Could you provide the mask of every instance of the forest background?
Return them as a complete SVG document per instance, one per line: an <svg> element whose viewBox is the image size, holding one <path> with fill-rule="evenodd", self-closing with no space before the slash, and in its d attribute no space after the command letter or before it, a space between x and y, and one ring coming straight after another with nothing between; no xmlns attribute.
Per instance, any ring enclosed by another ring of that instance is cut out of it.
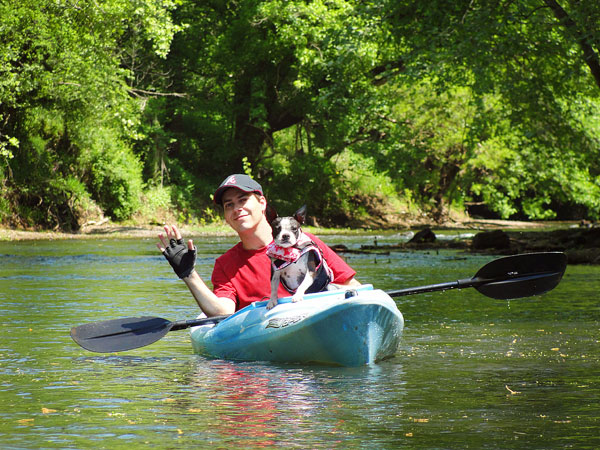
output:
<svg viewBox="0 0 600 450"><path fill-rule="evenodd" d="M403 218L424 216L438 223L463 212L507 219L600 219L600 3L596 0L363 0L268 0L0 0L0 223L7 227L73 231L105 217L120 222L208 224L219 218L210 196L229 173L244 172L256 177L280 212L290 213L306 202L314 222L328 226L393 226Z"/></svg>

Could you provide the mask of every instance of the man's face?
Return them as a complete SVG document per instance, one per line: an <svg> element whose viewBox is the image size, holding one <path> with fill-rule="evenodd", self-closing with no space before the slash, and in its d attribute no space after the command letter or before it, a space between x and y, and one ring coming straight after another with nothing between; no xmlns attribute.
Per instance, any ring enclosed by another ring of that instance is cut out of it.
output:
<svg viewBox="0 0 600 450"><path fill-rule="evenodd" d="M248 231L254 230L260 221L264 219L264 211L266 207L266 201L263 196L259 196L253 193L248 193L236 188L230 188L223 193L222 200L225 220L236 232L241 233Z"/></svg>

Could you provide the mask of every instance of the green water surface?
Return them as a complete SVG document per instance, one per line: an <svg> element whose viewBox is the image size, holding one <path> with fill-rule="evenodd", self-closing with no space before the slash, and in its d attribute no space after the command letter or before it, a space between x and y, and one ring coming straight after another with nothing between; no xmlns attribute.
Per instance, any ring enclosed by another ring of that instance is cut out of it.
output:
<svg viewBox="0 0 600 450"><path fill-rule="evenodd" d="M396 299L406 321L402 345L393 359L358 369L209 360L192 354L188 331L173 332L149 347L117 354L94 354L81 349L69 338L70 327L82 323L128 316L153 315L173 320L196 317L198 310L183 283L174 276L151 239L99 239L66 241L0 242L0 311L3 317L0 350L0 449L262 448L473 449L600 449L600 267L569 266L561 284L552 292L532 299L501 301L486 298L473 289L414 295ZM388 290L454 280L471 276L492 257L467 255L452 251L347 256L348 261L357 271L360 280ZM214 259L235 241L225 238L197 239L199 272L208 280ZM325 242L357 247L371 238L326 236ZM394 240L400 237L386 236L378 241Z"/></svg>

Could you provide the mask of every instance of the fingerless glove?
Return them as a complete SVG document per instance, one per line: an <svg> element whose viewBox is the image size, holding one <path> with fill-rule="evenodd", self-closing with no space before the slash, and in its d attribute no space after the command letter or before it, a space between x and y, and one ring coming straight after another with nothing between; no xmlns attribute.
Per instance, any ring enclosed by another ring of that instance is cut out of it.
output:
<svg viewBox="0 0 600 450"><path fill-rule="evenodd" d="M187 245L184 243L183 239L170 239L170 245L164 250L163 254L175 272L180 278L184 278L190 275L195 266L197 249L189 250Z"/></svg>

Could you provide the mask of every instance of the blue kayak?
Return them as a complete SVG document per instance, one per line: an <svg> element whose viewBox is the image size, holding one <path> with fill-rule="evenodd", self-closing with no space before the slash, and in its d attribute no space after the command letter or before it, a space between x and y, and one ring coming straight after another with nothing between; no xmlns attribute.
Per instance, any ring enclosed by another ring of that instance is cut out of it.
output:
<svg viewBox="0 0 600 450"><path fill-rule="evenodd" d="M364 285L352 290L338 290L306 295L303 301L292 304L291 297L279 299L279 304L271 310L266 309L266 301L253 303L218 323L198 326L191 329L191 340L195 352L211 358L245 361L266 361L288 363L312 363L345 366L360 366L393 357L399 344L404 324L403 317L392 298L383 291L375 289L370 285Z"/></svg>

